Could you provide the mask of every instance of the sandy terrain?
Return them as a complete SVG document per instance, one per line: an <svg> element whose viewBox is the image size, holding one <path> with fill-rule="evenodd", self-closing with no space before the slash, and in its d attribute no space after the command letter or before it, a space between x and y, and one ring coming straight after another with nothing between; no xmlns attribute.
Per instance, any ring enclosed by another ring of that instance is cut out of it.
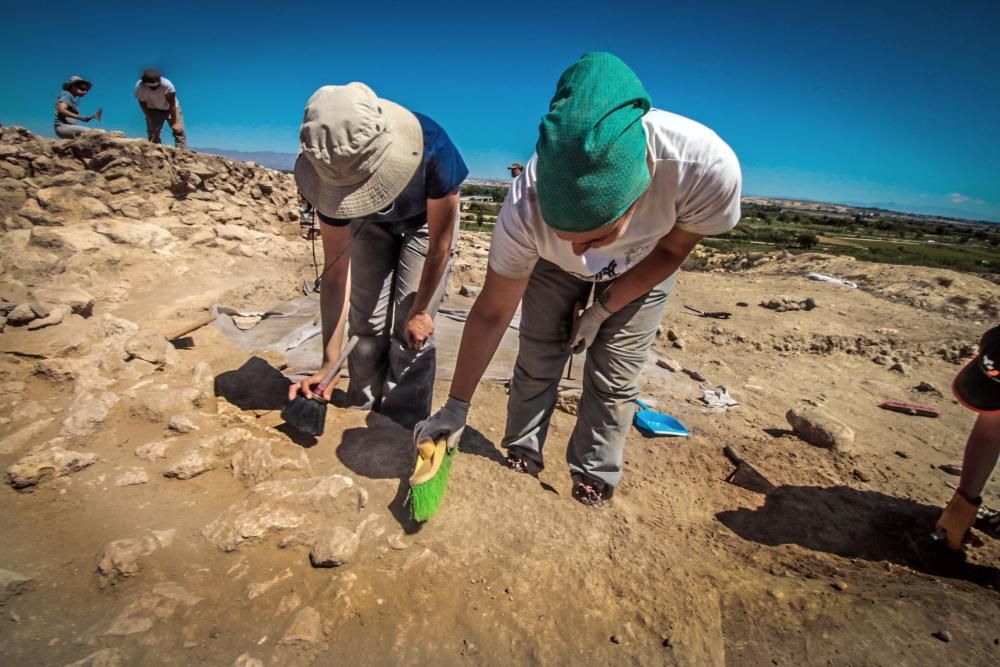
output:
<svg viewBox="0 0 1000 667"><path fill-rule="evenodd" d="M1000 285L950 271L867 264L821 255L727 255L700 250L671 298L655 353L728 388L741 405L719 412L700 405L700 382L650 363L642 393L691 428L688 439L649 438L630 432L623 484L606 508L585 508L571 499L564 455L573 415L556 411L540 478L513 473L501 464L506 398L501 382L486 383L479 389L440 515L422 527L410 522L405 502L412 451L409 433L377 415L331 408L324 436L314 440L284 427L278 415L286 385L281 354L245 352L211 326L196 330L189 349L173 349L162 334L202 316L211 303L256 308L296 296L312 272L308 244L298 238L289 176L220 159L108 138L55 144L7 127L0 132L0 220L3 224L0 287L8 318L0 337L0 468L7 471L0 499L0 663L14 665L163 665L504 664L781 665L996 664L1000 657L1000 539L982 531L963 557L939 552L928 533L958 479L938 466L957 463L973 417L950 397L949 382L981 331L998 320ZM811 446L790 430L786 410L820 405L853 429L855 443L838 451ZM463 233L447 305L469 306L459 288L481 288L488 237ZM778 487L766 496L727 483L726 444L734 445ZM877 408L886 399L925 402L940 409L940 419L909 416ZM329 539L345 562L335 568L312 567L309 552ZM761 303L814 299L815 309L780 312ZM810 271L857 281L859 290L807 280ZM697 318L683 304L734 313L725 321ZM1000 508L1000 484L995 475L983 501ZM60 322L40 328L32 305ZM438 382L435 403L443 402L448 385ZM926 381L942 394L914 389Z"/></svg>

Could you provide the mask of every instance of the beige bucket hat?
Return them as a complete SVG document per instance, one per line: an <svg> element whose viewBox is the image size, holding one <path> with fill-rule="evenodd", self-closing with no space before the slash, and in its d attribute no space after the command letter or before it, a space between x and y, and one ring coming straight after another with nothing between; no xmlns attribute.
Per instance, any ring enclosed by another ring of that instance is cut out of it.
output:
<svg viewBox="0 0 1000 667"><path fill-rule="evenodd" d="M300 152L295 164L294 173L297 186L307 201L325 216L341 219L364 217L385 208L403 191L415 173L423 158L423 132L415 114L388 100L380 99L365 83L353 82L346 85L321 87L309 98L300 130Z"/></svg>

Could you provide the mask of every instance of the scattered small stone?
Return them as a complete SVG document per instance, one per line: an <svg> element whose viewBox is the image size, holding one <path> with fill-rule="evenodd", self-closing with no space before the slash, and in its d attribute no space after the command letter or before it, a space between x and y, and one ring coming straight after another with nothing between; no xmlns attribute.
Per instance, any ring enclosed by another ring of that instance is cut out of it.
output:
<svg viewBox="0 0 1000 667"><path fill-rule="evenodd" d="M322 638L322 630L320 614L317 610L311 607L303 607L296 615L290 626L282 638L281 643L286 644L300 642L308 644L318 643Z"/></svg>
<svg viewBox="0 0 1000 667"><path fill-rule="evenodd" d="M961 476L961 466L954 464L943 464L938 466L940 470L948 474L955 476Z"/></svg>
<svg viewBox="0 0 1000 667"><path fill-rule="evenodd" d="M671 648L673 647L673 643L671 638L669 637L664 637L662 641L662 646L666 648Z"/></svg>
<svg viewBox="0 0 1000 667"><path fill-rule="evenodd" d="M464 297L477 297L479 293L478 289L463 284L460 288L459 294Z"/></svg>
<svg viewBox="0 0 1000 667"><path fill-rule="evenodd" d="M902 450L895 450L895 455L901 458L906 459L910 458L910 455L906 452Z"/></svg>
<svg viewBox="0 0 1000 667"><path fill-rule="evenodd" d="M339 525L321 533L310 552L310 561L314 567L338 567L348 562L357 550L359 545L359 537L352 531Z"/></svg>
<svg viewBox="0 0 1000 667"><path fill-rule="evenodd" d="M740 301L736 302L736 306L745 308L749 306L748 302Z"/></svg>
<svg viewBox="0 0 1000 667"><path fill-rule="evenodd" d="M848 586L846 582L841 581L837 581L832 584L833 588L839 591L847 590Z"/></svg>
<svg viewBox="0 0 1000 667"><path fill-rule="evenodd" d="M888 366L893 363L892 359L887 355L883 354L879 354L872 358L872 360L875 364L884 366Z"/></svg>
<svg viewBox="0 0 1000 667"><path fill-rule="evenodd" d="M897 372L903 375L908 375L908 369L903 363L897 362L892 365L889 369L891 371Z"/></svg>
<svg viewBox="0 0 1000 667"><path fill-rule="evenodd" d="M10 570L0 569L0 606L7 602L6 601L27 591L32 587L34 580L31 578Z"/></svg>
<svg viewBox="0 0 1000 667"><path fill-rule="evenodd" d="M22 325L30 322L38 317L32 308L30 304L23 303L14 307L7 315L7 323L14 325Z"/></svg>
<svg viewBox="0 0 1000 667"><path fill-rule="evenodd" d="M147 330L141 330L126 341L124 348L129 360L137 358L153 364L158 367L163 367L166 363L167 348L169 344L163 336L158 333Z"/></svg>
<svg viewBox="0 0 1000 667"><path fill-rule="evenodd" d="M135 450L135 455L142 460L151 461L166 458L168 448L170 447L169 441L155 441L138 446Z"/></svg>
<svg viewBox="0 0 1000 667"><path fill-rule="evenodd" d="M953 637L949 630L942 629L934 632L932 636L941 641L947 643L952 641Z"/></svg>
<svg viewBox="0 0 1000 667"><path fill-rule="evenodd" d="M129 663L127 655L118 649L114 648L104 648L90 654L82 659L66 665L65 667L124 667Z"/></svg>
<svg viewBox="0 0 1000 667"><path fill-rule="evenodd" d="M689 376L692 379L698 382L703 382L707 381L705 377L698 372L694 370L683 368L683 372Z"/></svg>
<svg viewBox="0 0 1000 667"><path fill-rule="evenodd" d="M824 408L814 407L806 408L794 408L787 411L786 419L798 435L808 443L818 447L840 451L848 451L854 447L855 435L852 429Z"/></svg>
<svg viewBox="0 0 1000 667"><path fill-rule="evenodd" d="M60 307L56 307L47 315L29 322L27 328L32 331L55 325L62 323L67 312L66 308Z"/></svg>
<svg viewBox="0 0 1000 667"><path fill-rule="evenodd" d="M860 481L866 483L871 481L871 475L865 471L855 468L852 472L853 476Z"/></svg>
<svg viewBox="0 0 1000 667"><path fill-rule="evenodd" d="M403 534L396 534L387 538L387 542L392 549L401 551L409 548L410 544L403 538Z"/></svg>
<svg viewBox="0 0 1000 667"><path fill-rule="evenodd" d="M570 388L559 391L556 400L555 408L565 413L572 415L577 415L578 411L579 402L582 396L582 389Z"/></svg>
<svg viewBox="0 0 1000 667"><path fill-rule="evenodd" d="M668 328L666 333L668 340L673 342L681 339L675 330L671 328Z"/></svg>
<svg viewBox="0 0 1000 667"><path fill-rule="evenodd" d="M942 393L937 387L930 383L925 381L923 381L915 387L914 390L919 392L926 393L930 393L937 396L942 396Z"/></svg>
<svg viewBox="0 0 1000 667"><path fill-rule="evenodd" d="M617 634L613 634L610 638L610 641L615 644L619 644L619 646L622 642L621 636Z"/></svg>
<svg viewBox="0 0 1000 667"><path fill-rule="evenodd" d="M210 452L198 447L189 451L178 460L170 466L163 473L164 477L183 480L187 480L211 470L215 467L216 463Z"/></svg>
<svg viewBox="0 0 1000 667"><path fill-rule="evenodd" d="M97 570L105 583L113 583L122 579L134 576L141 571L139 558L152 552L155 548L155 544L146 544L142 541L137 539L120 539L107 544L98 555Z"/></svg>
<svg viewBox="0 0 1000 667"><path fill-rule="evenodd" d="M676 339L678 340L673 341L672 345L674 348L682 350L685 349L685 342L681 339Z"/></svg>
<svg viewBox="0 0 1000 667"><path fill-rule="evenodd" d="M174 432L182 434L189 433L198 430L198 428L189 417L182 415L176 415L171 418L168 424L168 429Z"/></svg>
<svg viewBox="0 0 1000 667"><path fill-rule="evenodd" d="M672 372L679 372L684 369L681 364L674 360L666 357L659 357L656 361L657 366Z"/></svg>
<svg viewBox="0 0 1000 667"><path fill-rule="evenodd" d="M6 470L8 482L16 489L23 489L36 485L47 478L55 476L65 476L79 471L97 462L97 455L92 453L86 453L67 450L57 445L53 445L32 453L20 459Z"/></svg>
<svg viewBox="0 0 1000 667"><path fill-rule="evenodd" d="M115 484L118 487L144 484L148 482L148 474L143 468L137 467L133 467L125 472L116 479Z"/></svg>

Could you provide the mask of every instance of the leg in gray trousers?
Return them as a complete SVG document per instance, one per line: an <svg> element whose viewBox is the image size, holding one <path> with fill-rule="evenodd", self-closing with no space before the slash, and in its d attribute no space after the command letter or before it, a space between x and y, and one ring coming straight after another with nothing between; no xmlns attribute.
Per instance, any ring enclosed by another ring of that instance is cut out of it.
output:
<svg viewBox="0 0 1000 667"><path fill-rule="evenodd" d="M348 405L375 410L409 429L430 415L436 364L436 349L432 335L420 351L407 347L404 336L406 320L417 291L428 249L429 238L426 226L415 231L397 232L392 224L364 223L351 222L353 232L357 232L352 241L351 287L348 332L359 337L359 342L349 359ZM436 313L447 282L447 271L430 302L429 310L432 318Z"/></svg>
<svg viewBox="0 0 1000 667"><path fill-rule="evenodd" d="M87 133L104 132L102 128L93 128L81 125L64 123L55 125L54 131L57 137L64 139L72 139Z"/></svg>
<svg viewBox="0 0 1000 667"><path fill-rule="evenodd" d="M621 478L624 442L635 411L634 401L638 396L638 379L676 278L671 277L613 315L605 322L586 356L583 387L576 424L567 449L567 460L572 474L616 487ZM586 292L588 284L547 262L539 262L530 280L522 305L520 347L510 394L504 446L517 448L518 453L541 465L543 447L563 368L569 354L568 341L572 306ZM598 294L611 283L597 285Z"/></svg>

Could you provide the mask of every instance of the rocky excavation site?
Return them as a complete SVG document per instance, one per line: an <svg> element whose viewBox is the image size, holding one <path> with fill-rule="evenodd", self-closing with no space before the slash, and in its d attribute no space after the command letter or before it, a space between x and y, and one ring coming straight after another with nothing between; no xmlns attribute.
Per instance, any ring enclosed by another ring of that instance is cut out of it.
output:
<svg viewBox="0 0 1000 667"><path fill-rule="evenodd" d="M427 664L850 665L948 664L993 665L1000 663L1000 539L981 523L964 555L947 553L929 539L935 519L957 485L961 453L974 417L951 397L950 381L999 314L1000 285L949 270L873 264L817 254L695 252L679 280L641 384L646 402L684 422L691 436L647 438L634 428L627 441L624 479L609 506L589 509L572 500L564 446L574 424L574 382L568 379L549 433L545 469L538 478L507 470L500 447L507 403L502 380L480 386L440 514L423 526L412 523L405 500L413 452L410 433L378 415L330 407L325 433L316 440L285 426L279 415L296 364L274 349L246 350L226 335L224 324L252 330L262 316L222 314L217 305L247 313L299 298L314 277L310 244L300 236L292 176L218 157L99 134L56 143L10 127L0 129L0 471L0 662L6 665L203 665L266 666ZM463 232L449 283L448 308L469 308L485 274L489 236ZM725 481L735 466L722 454L729 444L774 485L762 494ZM888 411L878 405L891 400L928 404L941 413L935 418ZM444 403L450 369L442 362L434 404ZM994 475L983 504L1000 509L1000 482ZM724 320L701 317L684 306L733 313ZM858 287L807 279L811 272L850 281Z"/></svg>

